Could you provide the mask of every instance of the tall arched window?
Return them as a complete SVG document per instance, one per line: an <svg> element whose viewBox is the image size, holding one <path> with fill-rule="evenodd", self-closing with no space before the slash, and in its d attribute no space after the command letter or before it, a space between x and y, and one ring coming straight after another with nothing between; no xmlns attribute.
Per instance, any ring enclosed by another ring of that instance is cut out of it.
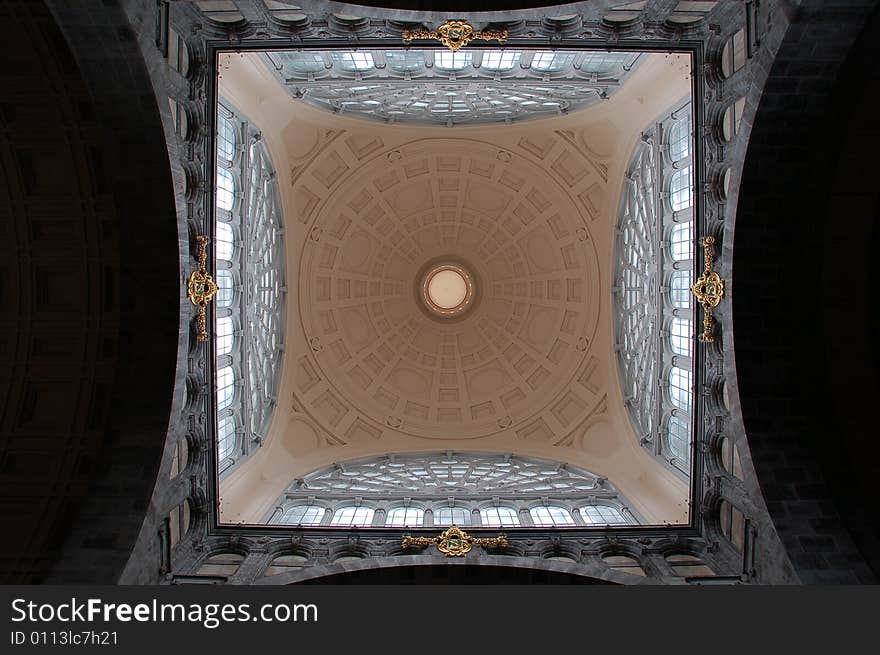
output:
<svg viewBox="0 0 880 655"><path fill-rule="evenodd" d="M277 500L275 508L265 519L270 523L284 523L278 519L305 506L321 505L328 508L334 525L347 525L346 521L368 521L363 512L370 511L368 524L372 525L373 511L385 510L383 522L386 527L448 526L452 525L519 526L521 512L530 512L532 524L540 526L563 526L580 524L576 515L580 506L599 504L623 508L627 504L609 481L574 466L528 457L487 453L446 451L424 453L396 454L337 463L314 471L296 479ZM640 522L632 512L625 512L626 523L633 525ZM356 509L360 510L360 519L348 516Z"/></svg>
<svg viewBox="0 0 880 655"><path fill-rule="evenodd" d="M556 506L539 506L530 509L530 514L534 525L544 527L574 525L574 520L569 512L564 508Z"/></svg>
<svg viewBox="0 0 880 655"><path fill-rule="evenodd" d="M406 507L399 507L391 510L387 513L386 521L386 525L390 527L397 527L420 526L423 524L424 511L418 508Z"/></svg>
<svg viewBox="0 0 880 655"><path fill-rule="evenodd" d="M307 525L314 526L320 524L326 512L325 508L314 505L296 505L285 510L273 523L292 525Z"/></svg>
<svg viewBox="0 0 880 655"><path fill-rule="evenodd" d="M683 102L675 111L663 116L644 132L631 158L619 217L615 292L617 346L622 391L638 437L644 446L684 474L690 471L692 391L692 372L695 334L690 287L693 281L694 233L693 121L690 102Z"/></svg>
<svg viewBox="0 0 880 655"><path fill-rule="evenodd" d="M213 240L218 290L216 297L214 335L218 370L217 391L218 459L221 473L248 456L262 441L271 419L280 369L285 293L281 210L274 167L267 148L256 128L222 101L218 106L216 134L216 163L217 171L215 227ZM241 390L238 394L233 392L233 383Z"/></svg>
<svg viewBox="0 0 880 655"><path fill-rule="evenodd" d="M628 521L621 511L614 507L606 505L592 505L579 508L582 517L587 524L594 525L603 525L626 524Z"/></svg>
<svg viewBox="0 0 880 655"><path fill-rule="evenodd" d="M470 510L464 507L442 507L434 510L434 525L439 526L448 526L452 525L465 526L470 525Z"/></svg>
<svg viewBox="0 0 880 655"><path fill-rule="evenodd" d="M334 112L397 123L455 124L504 122L568 112L599 102L621 87L641 58L638 52L579 51L473 50L452 52L444 49L407 50L403 51L360 49L356 52L266 52L262 58L268 70L296 100Z"/></svg>
<svg viewBox="0 0 880 655"><path fill-rule="evenodd" d="M374 514L374 509L366 507L348 506L340 508L335 512L331 521L331 525L336 526L356 526L363 527L371 525Z"/></svg>
<svg viewBox="0 0 880 655"><path fill-rule="evenodd" d="M519 526L519 521L516 510L511 507L490 507L481 509L480 513L482 525L494 527L510 527Z"/></svg>

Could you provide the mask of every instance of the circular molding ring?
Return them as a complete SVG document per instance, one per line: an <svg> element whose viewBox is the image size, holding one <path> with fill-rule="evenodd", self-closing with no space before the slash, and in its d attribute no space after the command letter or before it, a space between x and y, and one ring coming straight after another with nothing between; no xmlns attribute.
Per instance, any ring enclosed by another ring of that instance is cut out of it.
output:
<svg viewBox="0 0 880 655"><path fill-rule="evenodd" d="M430 317L436 320L445 321L462 318L471 312L478 303L479 295L479 285L473 269L460 258L451 255L434 258L422 267L416 277L416 299L421 309Z"/></svg>

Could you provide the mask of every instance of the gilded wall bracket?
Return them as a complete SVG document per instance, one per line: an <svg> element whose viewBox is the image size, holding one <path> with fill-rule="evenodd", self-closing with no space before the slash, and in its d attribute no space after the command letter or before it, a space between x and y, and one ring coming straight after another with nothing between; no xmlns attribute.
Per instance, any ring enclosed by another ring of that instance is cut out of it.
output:
<svg viewBox="0 0 880 655"><path fill-rule="evenodd" d="M437 40L454 52L467 45L474 40L495 40L502 43L507 40L509 30L493 31L476 31L468 22L460 20L446 20L436 31L420 30L411 30L405 29L402 34L403 41L408 44L417 39L432 39Z"/></svg>
<svg viewBox="0 0 880 655"><path fill-rule="evenodd" d="M704 309L703 331L699 338L703 342L714 342L714 318L711 311L717 307L724 297L725 289L725 283L718 273L714 269L714 261L715 257L713 247L715 240L713 236L708 236L701 240L704 250L704 272L691 287L691 292Z"/></svg>
<svg viewBox="0 0 880 655"><path fill-rule="evenodd" d="M208 337L206 322L206 308L208 304L215 296L219 287L208 273L206 267L207 254L206 249L208 238L204 236L197 236L198 247L197 256L199 263L199 268L192 272L187 285L187 294L191 303L199 309L196 319L199 341L205 341Z"/></svg>
<svg viewBox="0 0 880 655"><path fill-rule="evenodd" d="M439 551L450 557L461 557L470 552L474 544L486 547L492 547L496 546L506 548L509 543L504 535L491 538L476 538L471 536L457 526L453 525L438 536L430 538L422 537L412 537L408 535L403 535L402 546L405 550L411 545L424 546L436 544Z"/></svg>

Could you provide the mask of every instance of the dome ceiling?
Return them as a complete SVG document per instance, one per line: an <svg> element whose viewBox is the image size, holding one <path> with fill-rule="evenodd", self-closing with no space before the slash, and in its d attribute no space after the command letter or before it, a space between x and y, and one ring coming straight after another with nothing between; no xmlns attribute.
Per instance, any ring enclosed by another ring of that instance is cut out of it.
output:
<svg viewBox="0 0 880 655"><path fill-rule="evenodd" d="M611 100L571 115L502 125L441 127L393 125L335 115L291 99L257 53L221 55L221 94L261 128L280 176L290 299L282 378L275 415L264 446L223 480L221 514L224 521L257 521L294 478L338 462L387 453L451 449L531 455L578 466L611 480L645 517L658 523L687 521L687 484L640 449L624 406L614 356L610 307L615 216L624 170L641 128L690 89L688 58L669 54L643 54L639 68ZM426 285L439 269L461 272L469 298L448 314L432 310Z"/></svg>
<svg viewBox="0 0 880 655"><path fill-rule="evenodd" d="M463 439L491 434L516 422L521 438L553 440L558 437L539 417L548 409L564 427L594 408L599 399L586 378L576 376L589 354L599 320L599 261L587 224L580 218L587 206L604 203L599 174L585 162L558 158L573 168L565 179L583 190L580 208L564 182L533 166L526 157L481 140L423 139L365 160L330 199L301 263L300 308L303 325L321 356L313 358L318 372L334 383L329 389L375 422L418 436ZM425 263L447 259L472 272L480 302L475 311L454 322L424 311L413 285Z"/></svg>

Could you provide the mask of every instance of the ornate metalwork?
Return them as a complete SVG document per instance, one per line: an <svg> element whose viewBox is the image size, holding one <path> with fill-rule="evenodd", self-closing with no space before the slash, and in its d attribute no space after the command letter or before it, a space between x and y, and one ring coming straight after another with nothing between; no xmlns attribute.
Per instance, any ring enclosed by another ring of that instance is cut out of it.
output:
<svg viewBox="0 0 880 655"><path fill-rule="evenodd" d="M198 308L198 313L196 320L198 331L198 341L207 341L208 335L206 324L206 308L208 304L215 296L218 291L218 286L208 273L206 267L207 254L206 249L208 238L204 236L197 236L198 248L197 256L199 263L199 268L192 272L187 285L187 294L192 304Z"/></svg>
<svg viewBox="0 0 880 655"><path fill-rule="evenodd" d="M705 269L703 273L691 287L691 292L704 309L703 332L699 337L702 342L714 342L715 338L713 333L714 325L714 318L712 314L712 309L717 307L724 296L724 282L714 268L714 252L713 245L715 241L714 237L708 236L701 240L704 250L704 257Z"/></svg>
<svg viewBox="0 0 880 655"><path fill-rule="evenodd" d="M405 29L402 34L403 40L407 45L415 39L432 39L437 40L454 52L467 45L474 40L495 40L501 43L507 40L509 30L493 31L482 31L476 32L468 22L460 20L446 20L436 31L420 30L411 30Z"/></svg>
<svg viewBox="0 0 880 655"><path fill-rule="evenodd" d="M405 550L411 545L419 545L424 546L436 544L439 551L450 557L461 557L468 553L472 548L474 544L486 547L499 547L506 548L508 544L507 538L503 535L490 538L476 538L471 536L457 526L453 525L438 536L434 538L403 536L402 546Z"/></svg>

